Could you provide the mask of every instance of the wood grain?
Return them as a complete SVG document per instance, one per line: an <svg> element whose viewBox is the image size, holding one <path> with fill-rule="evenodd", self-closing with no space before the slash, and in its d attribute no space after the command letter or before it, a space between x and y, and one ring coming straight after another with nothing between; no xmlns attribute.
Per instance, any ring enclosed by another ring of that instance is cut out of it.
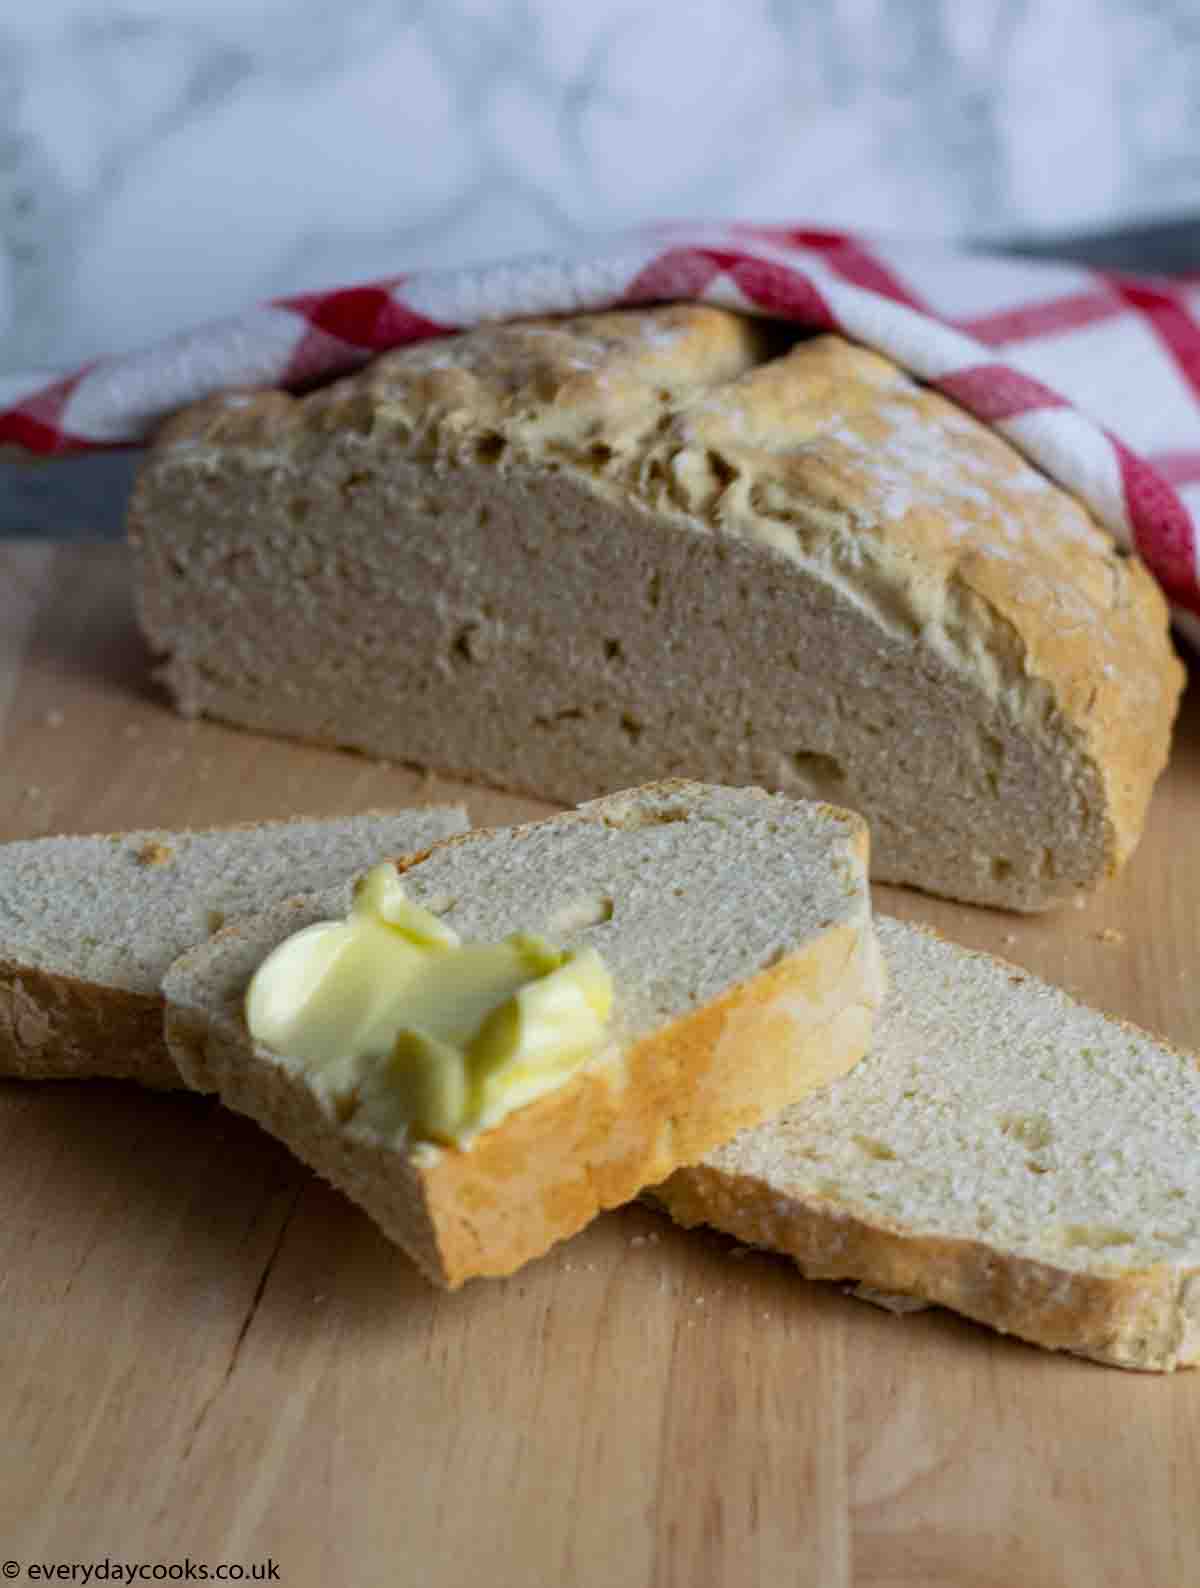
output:
<svg viewBox="0 0 1200 1588"><path fill-rule="evenodd" d="M585 1588L813 1585L817 1588L1139 1588L1200 1583L1200 1373L1148 1379L1045 1354L935 1311L898 1320L714 1235L681 1233L640 1207L612 1215L512 1280L435 1294L366 1219L250 1125L204 1100L109 1084L0 1084L0 1556L23 1562L261 1562L272 1557L287 1587L575 1583ZM541 810L536 802L446 784L410 769L177 719L166 707L133 622L120 548L0 548L0 837L334 813L462 794L476 821L517 819ZM1200 702L1190 698L1144 844L1126 874L1083 908L1029 921L879 889L879 905L1011 958L1190 1048L1200 1048Z"/></svg>

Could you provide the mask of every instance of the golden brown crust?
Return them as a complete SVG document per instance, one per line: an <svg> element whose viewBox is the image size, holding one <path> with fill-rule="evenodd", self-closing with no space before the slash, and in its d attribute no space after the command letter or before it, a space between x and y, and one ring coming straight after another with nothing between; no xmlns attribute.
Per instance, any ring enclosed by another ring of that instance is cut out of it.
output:
<svg viewBox="0 0 1200 1588"><path fill-rule="evenodd" d="M51 973L10 961L0 961L0 1074L28 1080L108 1077L134 1080L155 1088L180 1088L183 1084L163 1038L163 999L89 982L60 973Z"/></svg>
<svg viewBox="0 0 1200 1588"><path fill-rule="evenodd" d="M732 379L766 355L766 330L762 323L698 305L680 304L660 308L498 324L381 355L363 370L297 400L275 391L237 392L207 399L175 415L159 432L157 446L239 447L254 450L384 423L442 435L444 442L498 426L507 437L519 431L532 439L561 431L563 439L590 440L624 433L671 409L680 394L710 382Z"/></svg>
<svg viewBox="0 0 1200 1588"><path fill-rule="evenodd" d="M913 1297L950 1308L979 1322L1047 1348L1072 1352L1107 1364L1148 1371L1170 1371L1200 1362L1200 1269L1176 1269L1166 1264L1108 1275L1065 1268L1008 1253L978 1241L916 1235L884 1218L867 1222L826 1199L784 1195L761 1180L701 1165L681 1171L653 1190L653 1195L682 1226L712 1225L746 1242L788 1255L808 1278L856 1281L878 1291Z"/></svg>

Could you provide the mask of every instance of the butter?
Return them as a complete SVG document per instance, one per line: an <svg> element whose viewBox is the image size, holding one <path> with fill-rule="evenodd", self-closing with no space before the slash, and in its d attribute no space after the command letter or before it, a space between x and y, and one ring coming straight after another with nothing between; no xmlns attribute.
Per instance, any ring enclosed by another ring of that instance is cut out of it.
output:
<svg viewBox="0 0 1200 1588"><path fill-rule="evenodd" d="M247 989L245 1008L248 1027L254 1039L323 1078L347 1096L346 1111L357 1113L378 1132L463 1145L515 1109L562 1084L599 1047L614 999L611 978L595 948L563 952L536 935L516 934L498 943L463 943L453 929L408 898L395 868L384 863L359 883L348 919L309 926L281 943L260 966Z"/></svg>

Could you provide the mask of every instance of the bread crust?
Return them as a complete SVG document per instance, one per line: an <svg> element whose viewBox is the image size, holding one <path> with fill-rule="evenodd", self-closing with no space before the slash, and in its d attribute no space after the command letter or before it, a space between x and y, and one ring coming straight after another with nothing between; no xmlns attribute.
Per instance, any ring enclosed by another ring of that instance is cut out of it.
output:
<svg viewBox="0 0 1200 1588"><path fill-rule="evenodd" d="M1002 438L879 356L832 335L809 339L777 358L762 324L706 305L676 306L488 327L382 356L358 374L297 401L275 392L211 400L168 423L135 492L130 534L142 553L139 602L151 640L171 656L165 673L184 711L209 710L271 728L270 703L239 704L238 685L216 686L195 668L207 643L202 633L183 634L160 549L171 536L172 481L228 479L231 502L262 470L352 469L339 488L352 504L363 478L386 475L389 457L420 463L433 485L450 473L537 490L551 479L617 511L727 543L753 556L765 586L781 560L842 592L878 627L959 676L1028 741L1036 758L1067 768L1064 790L1088 839L1070 865L1051 851L1025 875L964 873L954 887L890 863L883 876L989 903L1036 909L1093 884L1122 864L1139 837L1149 794L1164 762L1184 673L1169 642L1166 603L1148 572ZM449 769L572 802L600 788L551 787L532 756L527 779L509 766L472 764L469 742L445 757ZM757 781L804 794L765 767L745 777L695 763L688 771L720 781ZM307 733L305 722L287 720L283 732Z"/></svg>
<svg viewBox="0 0 1200 1588"><path fill-rule="evenodd" d="M1163 1373L1196 1365L1200 1358L1200 1270L1165 1264L1107 1275L1069 1269L1008 1253L977 1241L916 1235L884 1217L868 1222L824 1199L786 1196L754 1176L738 1176L700 1164L676 1174L653 1190L653 1197L683 1226L711 1225L745 1242L789 1256L808 1279L852 1280L880 1292L916 1298L951 1309L1003 1333L1011 1333L1045 1348L1065 1351L1118 1367Z"/></svg>
<svg viewBox="0 0 1200 1588"><path fill-rule="evenodd" d="M163 1039L163 999L0 959L0 1075L26 1080L111 1078L135 1080L148 1087L179 1089L183 1084Z"/></svg>

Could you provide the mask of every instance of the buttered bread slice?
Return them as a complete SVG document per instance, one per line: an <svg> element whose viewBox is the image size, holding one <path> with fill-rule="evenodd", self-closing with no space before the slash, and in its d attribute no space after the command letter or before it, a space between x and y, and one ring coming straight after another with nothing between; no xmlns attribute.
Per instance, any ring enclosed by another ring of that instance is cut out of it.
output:
<svg viewBox="0 0 1200 1588"><path fill-rule="evenodd" d="M747 1242L785 1253L811 1278L857 1281L870 1293L937 1303L1041 1345L1127 1368L1167 1371L1200 1362L1200 1070L1196 1059L1083 1005L1011 964L957 947L918 927L876 918L891 983L870 1054L850 1075L669 1179L653 1193L683 1225L710 1224Z"/></svg>
<svg viewBox="0 0 1200 1588"><path fill-rule="evenodd" d="M677 306L482 328L381 356L361 373L305 397L243 393L194 407L167 424L134 490L130 522L139 609L179 708L309 740L349 745L569 803L671 774L767 787L856 809L870 820L875 875L963 899L1034 911L1094 885L1129 855L1164 757L1183 674L1168 641L1166 605L1148 572L999 436L880 357L832 335L803 340L716 307Z"/></svg>
<svg viewBox="0 0 1200 1588"><path fill-rule="evenodd" d="M474 1275L506 1275L610 1208L849 1069L866 1049L884 981L872 931L866 878L867 834L860 817L760 792L669 782L619 794L527 827L466 833L398 866L406 908L422 913L426 942L442 931L467 946L543 938L577 964L586 953L611 982L611 1005L599 1044L557 1085L459 1143L420 1131L404 1115L393 1055L322 1052L317 1058L252 1039L247 1023L247 990L265 960L284 943L310 943L325 955L326 938L298 939L296 933L345 916L351 889L295 900L233 926L180 959L164 980L169 1046L186 1080L254 1118L354 1200L439 1283L453 1288Z"/></svg>

